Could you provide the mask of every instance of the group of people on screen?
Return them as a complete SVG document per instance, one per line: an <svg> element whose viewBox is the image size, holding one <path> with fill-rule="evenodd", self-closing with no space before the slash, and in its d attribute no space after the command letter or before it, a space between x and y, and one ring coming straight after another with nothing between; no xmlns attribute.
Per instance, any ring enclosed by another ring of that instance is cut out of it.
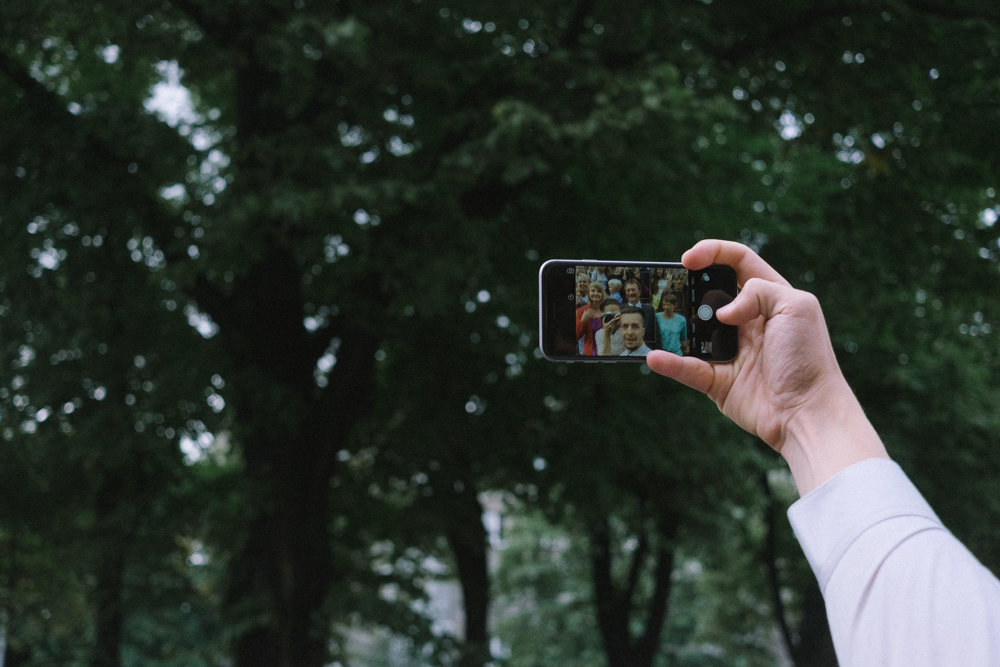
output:
<svg viewBox="0 0 1000 667"><path fill-rule="evenodd" d="M662 349L681 356L689 353L686 313L686 270L660 267L640 267L578 266L576 270L576 331L579 355L588 356L644 356L653 349Z"/></svg>

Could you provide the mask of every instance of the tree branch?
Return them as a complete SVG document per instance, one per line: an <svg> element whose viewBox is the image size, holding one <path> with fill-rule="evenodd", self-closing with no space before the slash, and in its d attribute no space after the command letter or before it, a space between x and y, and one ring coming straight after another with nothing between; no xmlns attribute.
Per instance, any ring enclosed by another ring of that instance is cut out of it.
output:
<svg viewBox="0 0 1000 667"><path fill-rule="evenodd" d="M635 593L641 573L649 551L650 541L648 532L644 530L639 538L638 545L633 553L625 588L622 596L626 606L631 607L634 603L634 599Z"/></svg>
<svg viewBox="0 0 1000 667"><path fill-rule="evenodd" d="M646 626L642 636L636 645L637 664L652 664L658 649L663 627L669 608L669 597L672 586L671 577L673 570L675 551L672 547L662 543L658 550L656 570L654 576L655 584L654 593L649 605Z"/></svg>

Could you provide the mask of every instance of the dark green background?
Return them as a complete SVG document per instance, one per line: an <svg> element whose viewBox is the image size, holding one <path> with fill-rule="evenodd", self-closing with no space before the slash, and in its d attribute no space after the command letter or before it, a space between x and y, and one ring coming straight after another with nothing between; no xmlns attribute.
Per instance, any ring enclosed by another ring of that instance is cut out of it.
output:
<svg viewBox="0 0 1000 667"><path fill-rule="evenodd" d="M732 0L527 2L105 1L34 0L0 3L0 625L8 664L178 665L485 664L491 636L497 665L770 665L780 651L803 665L832 664L821 604L782 512L795 495L778 457L724 421L707 400L633 366L576 368L541 361L537 352L537 268L546 257L675 258L699 238L712 236L748 242L794 284L819 295L845 372L890 448L955 533L994 571L1000 569L997 342L997 175L1000 171L1000 15L993 2L737 2ZM419 601L440 578L460 581L464 635L435 632ZM170 124L144 105L171 70L190 93L194 112ZM506 498L503 549L489 553L481 519L486 490ZM361 657L345 637L361 629L384 642ZM186 463L178 443L200 438L211 454Z"/></svg>

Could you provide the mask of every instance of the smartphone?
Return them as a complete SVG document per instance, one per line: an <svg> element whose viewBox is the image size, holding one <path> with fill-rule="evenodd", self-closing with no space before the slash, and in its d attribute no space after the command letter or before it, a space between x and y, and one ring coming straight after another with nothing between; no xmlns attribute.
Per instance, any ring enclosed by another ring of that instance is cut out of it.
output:
<svg viewBox="0 0 1000 667"><path fill-rule="evenodd" d="M737 297L737 281L734 268L723 265L714 265L695 271L686 269L678 262L659 262L553 259L544 262L539 271L540 350L544 357L553 361L588 362L644 361L647 352L657 349L714 362L726 362L736 357L738 344L738 328L718 321L714 312Z"/></svg>

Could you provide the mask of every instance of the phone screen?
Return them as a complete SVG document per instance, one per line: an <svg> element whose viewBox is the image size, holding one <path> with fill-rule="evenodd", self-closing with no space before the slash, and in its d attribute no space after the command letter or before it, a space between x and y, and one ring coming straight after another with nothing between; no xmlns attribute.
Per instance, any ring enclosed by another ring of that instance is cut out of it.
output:
<svg viewBox="0 0 1000 667"><path fill-rule="evenodd" d="M548 260L540 268L540 347L544 356L555 361L643 361L648 352L656 349L717 362L729 361L737 355L738 328L718 322L715 311L733 300L737 293L736 274L730 266L715 265L696 271L690 271L677 262L649 262L582 260Z"/></svg>

